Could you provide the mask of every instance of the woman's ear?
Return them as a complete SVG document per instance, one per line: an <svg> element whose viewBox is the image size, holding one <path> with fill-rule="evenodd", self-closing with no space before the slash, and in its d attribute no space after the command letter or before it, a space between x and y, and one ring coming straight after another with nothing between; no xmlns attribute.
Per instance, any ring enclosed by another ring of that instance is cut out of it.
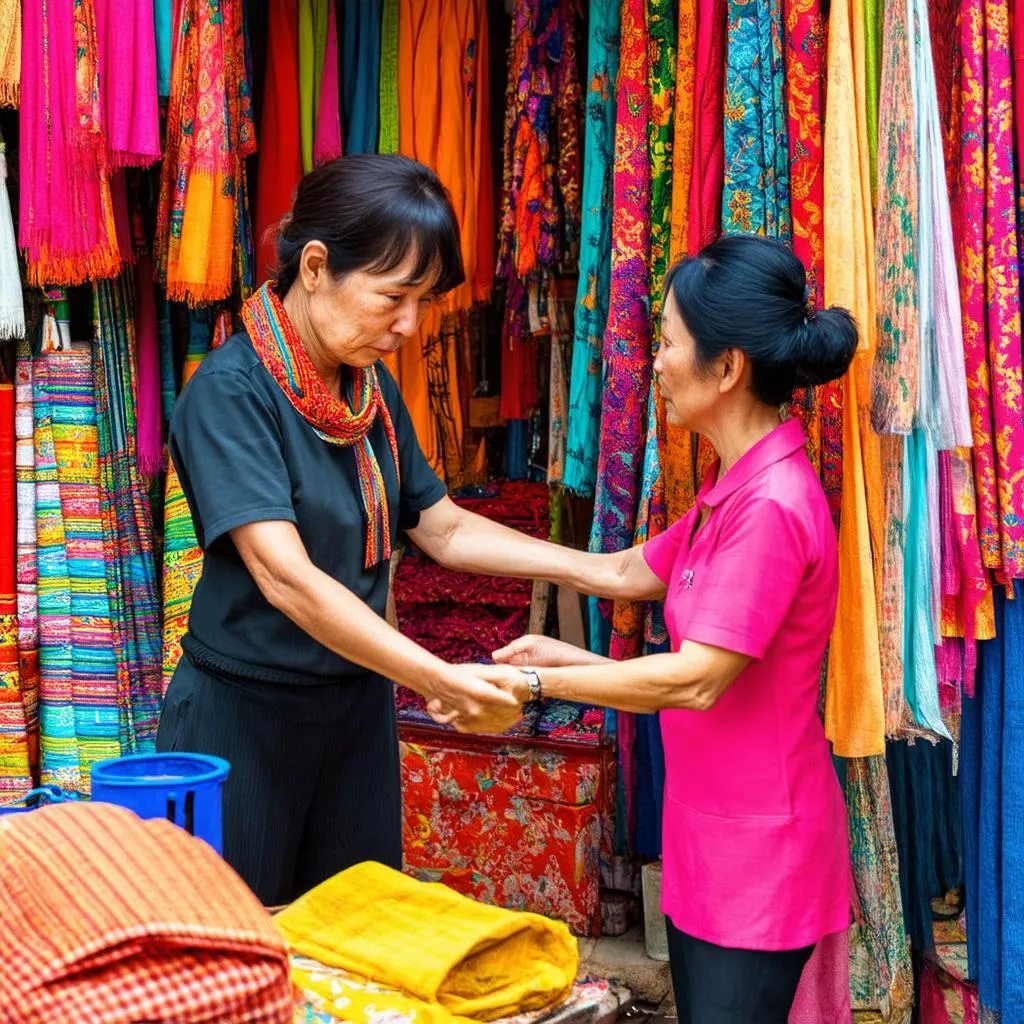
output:
<svg viewBox="0 0 1024 1024"><path fill-rule="evenodd" d="M719 380L719 390L722 395L731 391L741 382L748 367L748 362L745 354L740 348L729 348L721 355L718 368Z"/></svg>
<svg viewBox="0 0 1024 1024"><path fill-rule="evenodd" d="M304 246L300 260L300 277L306 290L312 292L320 285L327 275L327 266L328 252L324 243L313 239Z"/></svg>

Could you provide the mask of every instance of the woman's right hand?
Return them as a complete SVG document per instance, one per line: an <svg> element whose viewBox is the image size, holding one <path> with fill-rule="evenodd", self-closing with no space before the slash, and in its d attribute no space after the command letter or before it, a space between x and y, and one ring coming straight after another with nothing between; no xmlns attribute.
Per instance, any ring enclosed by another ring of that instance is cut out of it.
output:
<svg viewBox="0 0 1024 1024"><path fill-rule="evenodd" d="M428 699L427 710L438 724L451 724L462 731L493 734L504 733L521 718L522 707L512 694L489 681L472 665L451 665L445 664L426 695Z"/></svg>
<svg viewBox="0 0 1024 1024"><path fill-rule="evenodd" d="M495 662L501 664L529 666L538 668L549 667L559 667L602 663L609 660L563 641L542 635L529 634L521 637L493 653L492 657Z"/></svg>

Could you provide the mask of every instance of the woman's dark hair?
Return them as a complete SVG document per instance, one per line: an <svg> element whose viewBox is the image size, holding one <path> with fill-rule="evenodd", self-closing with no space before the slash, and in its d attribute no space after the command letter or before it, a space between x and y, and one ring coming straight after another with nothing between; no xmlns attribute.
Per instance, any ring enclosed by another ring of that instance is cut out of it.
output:
<svg viewBox="0 0 1024 1024"><path fill-rule="evenodd" d="M399 155L360 154L342 157L324 164L301 178L290 215L282 222L277 239L278 264L275 288L282 297L297 279L302 251L308 242L321 241L328 250L327 267L335 276L358 270L384 274L400 266L413 252L417 258L409 282L419 282L435 274L437 295L452 290L465 280L458 223L447 192L435 173L421 164Z"/></svg>
<svg viewBox="0 0 1024 1024"><path fill-rule="evenodd" d="M752 366L752 390L759 400L774 407L787 402L796 388L821 385L844 376L858 347L858 327L848 310L837 307L815 311L805 304L806 276L800 259L783 243L761 236L724 236L707 246L698 256L677 262L666 275L665 294L670 294L696 346L698 371L707 368L716 357L732 347L744 351Z"/></svg>

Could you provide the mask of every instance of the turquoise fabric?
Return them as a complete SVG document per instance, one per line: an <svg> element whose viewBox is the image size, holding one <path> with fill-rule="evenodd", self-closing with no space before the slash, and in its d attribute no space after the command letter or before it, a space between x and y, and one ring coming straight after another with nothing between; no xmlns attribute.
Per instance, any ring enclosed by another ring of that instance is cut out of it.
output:
<svg viewBox="0 0 1024 1024"><path fill-rule="evenodd" d="M157 60L157 70L158 96L165 98L169 97L172 59L172 39L173 29L172 6L171 0L154 0L154 17Z"/></svg>
<svg viewBox="0 0 1024 1024"><path fill-rule="evenodd" d="M590 29L588 55L588 88L586 102L579 279L571 369L564 482L569 491L585 496L593 496L597 472L603 367L603 338L607 320L611 264L612 179L616 110L615 84L618 73L621 20L619 0L592 0L590 7Z"/></svg>

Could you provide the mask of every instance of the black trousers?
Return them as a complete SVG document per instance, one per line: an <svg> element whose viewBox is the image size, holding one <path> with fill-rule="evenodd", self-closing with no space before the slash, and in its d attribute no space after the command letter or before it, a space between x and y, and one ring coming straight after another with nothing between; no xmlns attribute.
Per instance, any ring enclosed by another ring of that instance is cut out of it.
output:
<svg viewBox="0 0 1024 1024"><path fill-rule="evenodd" d="M402 861L399 755L392 684L370 673L332 684L292 686L250 681L199 668L185 654L169 686L158 730L158 751L202 753L222 757L232 765L224 790L224 857L267 907L284 905L346 867L371 859L400 870Z"/></svg>
<svg viewBox="0 0 1024 1024"><path fill-rule="evenodd" d="M786 1024L804 968L810 958L814 947L794 951L770 952L732 949L701 941L683 933L667 920L669 954L679 1024Z"/></svg>

